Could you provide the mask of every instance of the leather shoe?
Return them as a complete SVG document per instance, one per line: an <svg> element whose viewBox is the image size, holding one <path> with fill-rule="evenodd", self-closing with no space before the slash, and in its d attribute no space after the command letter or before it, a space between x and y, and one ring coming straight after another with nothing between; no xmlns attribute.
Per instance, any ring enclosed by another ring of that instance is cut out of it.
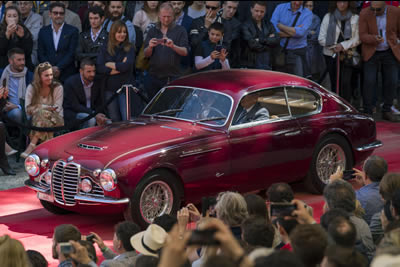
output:
<svg viewBox="0 0 400 267"><path fill-rule="evenodd" d="M15 176L16 174L16 172L9 166L5 167L0 167L5 175L10 175Z"/></svg>
<svg viewBox="0 0 400 267"><path fill-rule="evenodd" d="M395 115L391 112L383 112L382 115L382 119L385 120L392 122L400 122L400 121L399 117Z"/></svg>

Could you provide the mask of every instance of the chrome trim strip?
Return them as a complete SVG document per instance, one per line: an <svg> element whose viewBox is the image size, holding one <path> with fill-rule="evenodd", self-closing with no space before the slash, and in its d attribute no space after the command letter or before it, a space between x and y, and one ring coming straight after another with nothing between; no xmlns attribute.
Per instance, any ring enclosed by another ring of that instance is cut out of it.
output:
<svg viewBox="0 0 400 267"><path fill-rule="evenodd" d="M40 187L40 185L38 183L34 182L29 179L24 182L25 186L26 186L31 189L35 191L36 191L43 193L47 194L51 195L50 188L45 189L45 188Z"/></svg>
<svg viewBox="0 0 400 267"><path fill-rule="evenodd" d="M77 195L74 197L75 201L82 201L99 203L104 204L128 204L129 202L129 198L118 199L106 198L98 198L83 196ZM82 204L84 203L79 203Z"/></svg>
<svg viewBox="0 0 400 267"><path fill-rule="evenodd" d="M383 146L382 142L378 140L377 140L373 142L372 143L361 146L355 149L359 152L362 152L367 151L378 148L382 146Z"/></svg>
<svg viewBox="0 0 400 267"><path fill-rule="evenodd" d="M182 131L180 128L177 128L163 125L161 126L160 127L160 128L171 129L171 130Z"/></svg>
<svg viewBox="0 0 400 267"><path fill-rule="evenodd" d="M191 151L185 152L184 150L182 153L179 157L183 158L184 157L196 155L201 154L217 151L223 149L220 147L216 148L215 148L207 150L203 150L199 149Z"/></svg>

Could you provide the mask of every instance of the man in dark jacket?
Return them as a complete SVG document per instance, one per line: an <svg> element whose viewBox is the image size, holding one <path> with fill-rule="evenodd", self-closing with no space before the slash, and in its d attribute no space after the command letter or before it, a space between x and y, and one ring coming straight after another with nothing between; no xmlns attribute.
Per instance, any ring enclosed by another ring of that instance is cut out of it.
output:
<svg viewBox="0 0 400 267"><path fill-rule="evenodd" d="M242 66L259 69L271 70L271 48L279 44L279 38L273 25L263 19L266 11L266 3L262 2L253 2L251 8L252 17L244 23L241 28L242 32L242 37L246 45L242 59Z"/></svg>
<svg viewBox="0 0 400 267"><path fill-rule="evenodd" d="M80 62L83 58L88 57L95 60L97 56L100 47L105 44L108 38L108 33L106 29L102 26L104 22L105 18L105 13L103 9L98 6L94 6L88 9L88 15L90 26L89 30L81 33L79 39L79 44L77 54L77 60Z"/></svg>
<svg viewBox="0 0 400 267"><path fill-rule="evenodd" d="M240 41L240 37L241 23L238 19L234 17L239 5L239 1L224 1L222 13L222 23L232 30L231 37L230 47L230 51L228 55L230 66L234 68L240 68L240 56L241 52Z"/></svg>

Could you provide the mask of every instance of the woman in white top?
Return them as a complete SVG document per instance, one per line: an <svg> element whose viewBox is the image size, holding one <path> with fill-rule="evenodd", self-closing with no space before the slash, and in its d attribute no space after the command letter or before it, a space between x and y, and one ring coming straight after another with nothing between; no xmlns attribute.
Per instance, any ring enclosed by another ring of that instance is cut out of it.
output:
<svg viewBox="0 0 400 267"><path fill-rule="evenodd" d="M355 1L332 1L329 8L329 12L324 17L320 29L320 33L318 39L320 45L323 46L323 52L330 77L331 83L331 90L335 92L337 78L336 69L337 55L341 58L353 48L360 45L358 23L359 17L356 13ZM353 68L351 64L343 63L347 60L342 60L340 68L340 87L339 89L340 95L350 102L352 96L351 79Z"/></svg>
<svg viewBox="0 0 400 267"><path fill-rule="evenodd" d="M63 114L63 85L53 80L53 72L51 64L47 62L38 65L35 70L33 81L26 89L25 104L26 114L32 118L32 125L38 127L55 127L64 125ZM20 156L26 158L33 150L39 141L43 142L52 138L53 138L53 132L47 132L31 131L30 136L30 144Z"/></svg>
<svg viewBox="0 0 400 267"><path fill-rule="evenodd" d="M144 1L143 6L141 10L137 11L133 19L132 23L136 26L140 27L143 33L143 40L145 40L149 29L150 24L155 23L158 21L158 10L160 5L160 1Z"/></svg>

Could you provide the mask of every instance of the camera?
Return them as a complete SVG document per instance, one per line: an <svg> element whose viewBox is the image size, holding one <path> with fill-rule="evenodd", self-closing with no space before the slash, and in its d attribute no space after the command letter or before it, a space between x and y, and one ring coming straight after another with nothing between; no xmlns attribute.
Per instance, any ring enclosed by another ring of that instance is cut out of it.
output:
<svg viewBox="0 0 400 267"><path fill-rule="evenodd" d="M219 245L220 243L218 240L214 239L214 235L216 231L216 229L206 229L204 230L196 230L192 231L192 233L188 241L187 245L195 245L208 246Z"/></svg>
<svg viewBox="0 0 400 267"><path fill-rule="evenodd" d="M343 180L350 180L356 178L356 177L355 174L354 176L355 172L354 170L344 170L343 173Z"/></svg>
<svg viewBox="0 0 400 267"><path fill-rule="evenodd" d="M292 212L297 209L297 206L295 204L287 203L271 203L270 206L270 211L271 217L273 216L277 217L292 216Z"/></svg>
<svg viewBox="0 0 400 267"><path fill-rule="evenodd" d="M95 238L95 235L94 234L89 234L91 235L87 235L86 238L87 241L92 243L93 245L94 241L93 239Z"/></svg>
<svg viewBox="0 0 400 267"><path fill-rule="evenodd" d="M216 198L214 197L203 197L202 200L202 206L201 204L202 210L202 216L206 216L207 215L207 211L210 211L210 208L213 208L217 202ZM212 216L211 214L210 216Z"/></svg>
<svg viewBox="0 0 400 267"><path fill-rule="evenodd" d="M67 242L62 242L64 243L59 243L60 252L65 255L68 255L74 252L75 252L74 248L71 243Z"/></svg>

